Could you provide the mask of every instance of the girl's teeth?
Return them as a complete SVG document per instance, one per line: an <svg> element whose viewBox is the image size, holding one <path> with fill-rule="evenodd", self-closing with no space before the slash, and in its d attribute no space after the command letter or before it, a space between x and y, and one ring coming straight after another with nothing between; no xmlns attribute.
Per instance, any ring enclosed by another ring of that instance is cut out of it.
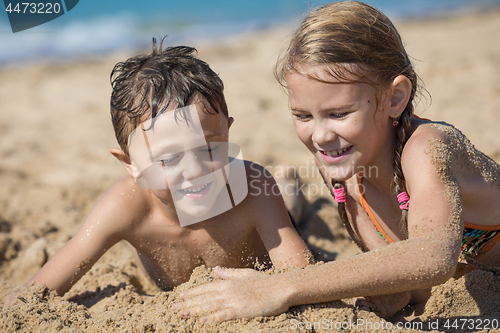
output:
<svg viewBox="0 0 500 333"><path fill-rule="evenodd" d="M344 148L346 149L342 149L334 151L329 151L331 152L324 151L325 155L330 156L337 156L347 151L350 148Z"/></svg>
<svg viewBox="0 0 500 333"><path fill-rule="evenodd" d="M188 188L182 190L185 192L192 193L196 193L201 191L209 185L207 184L204 185L197 188Z"/></svg>

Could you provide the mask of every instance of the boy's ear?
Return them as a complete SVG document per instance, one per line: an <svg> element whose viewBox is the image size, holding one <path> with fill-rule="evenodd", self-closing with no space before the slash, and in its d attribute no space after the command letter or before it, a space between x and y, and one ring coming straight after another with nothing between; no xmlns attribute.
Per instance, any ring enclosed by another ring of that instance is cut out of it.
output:
<svg viewBox="0 0 500 333"><path fill-rule="evenodd" d="M403 75L398 75L393 81L389 89L389 105L390 111L389 116L393 118L398 118L407 106L411 93L412 87L412 83L407 77Z"/></svg>
<svg viewBox="0 0 500 333"><path fill-rule="evenodd" d="M139 173L138 172L135 167L132 163L130 158L126 153L125 155L124 151L118 148L110 148L110 153L122 163L127 171L131 177L136 178L135 175Z"/></svg>
<svg viewBox="0 0 500 333"><path fill-rule="evenodd" d="M229 117L228 120L228 130L234 122L234 118L233 117Z"/></svg>

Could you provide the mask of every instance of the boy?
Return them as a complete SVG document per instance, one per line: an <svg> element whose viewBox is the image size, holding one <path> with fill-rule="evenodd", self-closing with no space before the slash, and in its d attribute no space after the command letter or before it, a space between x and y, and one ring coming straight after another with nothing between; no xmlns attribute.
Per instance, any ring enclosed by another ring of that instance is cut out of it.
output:
<svg viewBox="0 0 500 333"><path fill-rule="evenodd" d="M123 164L129 174L110 189L91 211L77 234L42 267L38 273L25 284L43 284L62 295L72 287L108 249L121 240L126 240L130 245L139 264L161 289L170 289L188 280L194 268L200 265L231 267L252 267L257 262L265 262L267 254L278 269L288 266L303 267L310 263L311 254L291 224L281 197L268 189L276 184L265 169L253 163L240 160L241 156L228 141L228 130L234 120L228 114L223 92L223 83L206 63L193 57L194 48L182 47L158 48L153 38L153 52L147 56L137 56L116 65L112 72L111 116L119 148L111 148L111 153ZM11 294L5 304L13 303L16 294Z"/></svg>

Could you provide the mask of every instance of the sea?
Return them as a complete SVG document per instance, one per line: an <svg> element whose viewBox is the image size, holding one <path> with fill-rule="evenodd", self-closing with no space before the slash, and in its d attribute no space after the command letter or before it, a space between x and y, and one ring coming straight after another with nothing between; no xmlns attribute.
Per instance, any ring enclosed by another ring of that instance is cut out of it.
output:
<svg viewBox="0 0 500 333"><path fill-rule="evenodd" d="M0 66L25 63L40 60L60 60L96 56L120 50L132 51L148 48L151 44L152 37L160 39L166 36L165 43L169 45L183 44L196 46L202 43L208 43L244 33L266 29L286 24L297 25L308 11L332 1L309 0L169 0L80 0L74 8L54 20L33 28L16 33L12 32L6 11L0 12ZM367 0L365 2L380 9L394 21L415 19L447 15L458 11L477 10L488 10L500 6L500 0Z"/></svg>

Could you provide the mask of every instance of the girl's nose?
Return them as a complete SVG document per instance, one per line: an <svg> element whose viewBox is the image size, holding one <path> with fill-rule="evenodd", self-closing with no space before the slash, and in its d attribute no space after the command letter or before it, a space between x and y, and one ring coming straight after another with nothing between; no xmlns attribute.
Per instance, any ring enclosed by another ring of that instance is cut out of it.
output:
<svg viewBox="0 0 500 333"><path fill-rule="evenodd" d="M182 175L185 180L192 180L206 175L211 171L205 166L204 159L199 156L192 150L185 153L179 165L182 171Z"/></svg>
<svg viewBox="0 0 500 333"><path fill-rule="evenodd" d="M323 145L331 142L337 139L337 135L335 131L331 128L328 125L328 121L326 120L321 120L323 121L319 121L315 122L313 130L312 137L313 142L319 145Z"/></svg>

